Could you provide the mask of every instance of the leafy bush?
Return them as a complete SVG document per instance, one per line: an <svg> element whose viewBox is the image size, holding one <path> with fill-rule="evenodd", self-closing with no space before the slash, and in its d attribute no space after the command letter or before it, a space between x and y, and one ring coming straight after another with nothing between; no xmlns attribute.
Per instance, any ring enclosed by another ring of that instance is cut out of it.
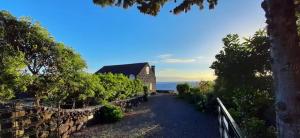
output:
<svg viewBox="0 0 300 138"><path fill-rule="evenodd" d="M144 94L144 100L147 101L148 101L149 92L149 88L147 86L143 86Z"/></svg>
<svg viewBox="0 0 300 138"><path fill-rule="evenodd" d="M118 121L122 119L124 115L122 109L120 107L113 105L109 104L105 104L100 110L96 112L95 117L95 118L97 122L108 123L112 123Z"/></svg>
<svg viewBox="0 0 300 138"><path fill-rule="evenodd" d="M266 33L263 29L262 31L258 31L252 36L241 41L240 37L236 34L227 35L223 40L224 45L222 50L215 56L217 61L214 61L210 68L214 69L215 74L217 77L215 81L214 94L222 99L222 101L229 110L229 111L233 117L245 132L247 137L272 137L275 131L272 129L275 124L275 117L271 114L275 114L273 105L274 99L271 68L270 46L270 42ZM267 113L267 111L271 111L271 113Z"/></svg>
<svg viewBox="0 0 300 138"><path fill-rule="evenodd" d="M105 95L104 100L111 101L133 97L139 95L143 95L143 83L139 80L130 80L129 78L122 74L116 74L109 73L105 74L97 74L100 79L99 83L104 87L104 89Z"/></svg>
<svg viewBox="0 0 300 138"><path fill-rule="evenodd" d="M200 111L214 111L216 106L216 102L215 98L216 98L213 94L213 89L214 83L211 81L201 81L198 86L199 87L189 88L191 87L187 84L179 84L177 85L177 89L179 93L180 98L182 98L186 100L192 104L195 104L196 108Z"/></svg>
<svg viewBox="0 0 300 138"><path fill-rule="evenodd" d="M244 131L247 136L247 137L251 138L255 138L259 137L264 138L275 138L276 136L276 131L274 127L270 126L271 127L266 127L265 121L259 119L255 117L253 117L248 119L244 122L243 122L244 124L243 128L245 128L245 131Z"/></svg>
<svg viewBox="0 0 300 138"><path fill-rule="evenodd" d="M191 96L193 101L191 102L195 104L196 104L197 109L200 111L212 111L216 109L215 107L216 107L214 102L216 102L214 97L211 91L213 86L214 85L209 86L204 89L201 86L202 83L200 81L200 84L198 88L191 88Z"/></svg>
<svg viewBox="0 0 300 138"><path fill-rule="evenodd" d="M185 83L183 84L178 84L176 87L177 90L180 96L182 96L186 94L190 91L190 87L189 84Z"/></svg>

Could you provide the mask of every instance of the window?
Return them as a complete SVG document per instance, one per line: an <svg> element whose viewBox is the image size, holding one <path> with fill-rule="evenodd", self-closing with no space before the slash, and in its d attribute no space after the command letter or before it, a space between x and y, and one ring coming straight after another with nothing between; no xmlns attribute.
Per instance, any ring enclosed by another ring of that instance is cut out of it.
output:
<svg viewBox="0 0 300 138"><path fill-rule="evenodd" d="M153 87L151 82L150 84L149 82L149 89L151 92L153 88L151 87Z"/></svg>
<svg viewBox="0 0 300 138"><path fill-rule="evenodd" d="M129 78L130 80L134 80L135 79L135 75L131 74L130 73Z"/></svg>
<svg viewBox="0 0 300 138"><path fill-rule="evenodd" d="M150 69L148 65L146 68L146 74L149 74L150 73Z"/></svg>

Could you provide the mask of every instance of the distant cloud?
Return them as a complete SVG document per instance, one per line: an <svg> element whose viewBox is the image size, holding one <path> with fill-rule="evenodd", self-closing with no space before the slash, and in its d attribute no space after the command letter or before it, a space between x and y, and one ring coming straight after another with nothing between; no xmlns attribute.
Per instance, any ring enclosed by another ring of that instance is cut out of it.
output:
<svg viewBox="0 0 300 138"><path fill-rule="evenodd" d="M158 58L162 58L163 59L167 58L172 57L172 54L161 54L163 55L159 55Z"/></svg>
<svg viewBox="0 0 300 138"><path fill-rule="evenodd" d="M191 63L196 62L196 59L187 59L173 58L169 58L167 59L163 59L162 62L167 63Z"/></svg>
<svg viewBox="0 0 300 138"><path fill-rule="evenodd" d="M157 56L159 58L159 62L171 64L176 64L193 63L212 63L214 59L210 57L198 56L200 57L190 58L179 58L175 57L171 54L164 54Z"/></svg>
<svg viewBox="0 0 300 138"><path fill-rule="evenodd" d="M149 64L156 64L160 62L158 61L152 60L147 62L151 63Z"/></svg>
<svg viewBox="0 0 300 138"><path fill-rule="evenodd" d="M215 62L215 57L209 57L199 56L197 57L196 58L198 63L208 63L211 64L214 60Z"/></svg>
<svg viewBox="0 0 300 138"><path fill-rule="evenodd" d="M199 56L195 58L199 59L205 59L207 57L201 56Z"/></svg>

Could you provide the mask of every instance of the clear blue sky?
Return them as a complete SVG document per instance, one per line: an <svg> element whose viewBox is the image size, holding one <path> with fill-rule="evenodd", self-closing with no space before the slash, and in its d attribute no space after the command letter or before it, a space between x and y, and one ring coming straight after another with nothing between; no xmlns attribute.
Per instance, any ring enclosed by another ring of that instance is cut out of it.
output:
<svg viewBox="0 0 300 138"><path fill-rule="evenodd" d="M261 0L220 0L215 10L206 9L201 11L194 7L190 12L178 15L174 15L169 12L172 5L166 5L162 10L158 16L154 17L140 13L133 7L125 10L117 7L110 7L102 8L93 4L92 0L0 0L0 9L9 11L14 15L18 17L25 16L29 16L36 21L39 21L58 41L62 42L76 50L86 61L88 65L87 72L94 72L104 65L131 63L147 61L156 65L158 81L184 81L213 79L213 71L208 68L216 55L222 47L222 38L230 33L236 33L246 37L252 34L257 30L265 26L264 12L260 6Z"/></svg>

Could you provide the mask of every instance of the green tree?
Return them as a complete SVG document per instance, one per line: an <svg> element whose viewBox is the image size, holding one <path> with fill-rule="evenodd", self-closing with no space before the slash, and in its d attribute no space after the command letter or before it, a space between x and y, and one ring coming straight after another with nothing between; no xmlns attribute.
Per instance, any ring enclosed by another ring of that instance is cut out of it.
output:
<svg viewBox="0 0 300 138"><path fill-rule="evenodd" d="M10 99L14 97L16 92L19 90L25 90L26 88L26 84L22 78L25 78L25 76L23 77L20 71L21 69L25 67L25 65L23 61L23 55L20 53L10 53L9 47L1 45L0 48L0 102L2 102Z"/></svg>
<svg viewBox="0 0 300 138"><path fill-rule="evenodd" d="M83 88L81 87L88 85L84 83L90 82L88 74L84 73L84 69L86 69L86 64L79 54L78 54L72 49L68 47L61 43L57 43L55 47L53 48L51 52L53 53L53 63L52 68L48 71L52 74L50 75L49 75L46 83L52 86L48 86L51 88L52 92L48 95L50 99L57 101L61 101L65 99L71 95L78 100L80 94L78 94ZM94 85L89 85L92 86ZM74 96L76 95L77 97Z"/></svg>
<svg viewBox="0 0 300 138"><path fill-rule="evenodd" d="M265 116L267 110L273 107L273 99L271 71L270 45L267 35L265 31L257 31L255 35L247 39L243 42L240 41L239 36L235 34L226 36L223 40L224 46L220 53L216 55L216 61L212 64L211 68L214 69L217 77L216 81L215 90L216 93L226 104L235 118L244 129L249 137L260 137L262 136L251 129L247 129L248 125L247 120L254 117L263 120L267 120L271 115ZM264 127L268 129L268 126Z"/></svg>
<svg viewBox="0 0 300 138"><path fill-rule="evenodd" d="M53 56L51 50L54 48L55 44L54 40L47 31L43 28L37 23L31 23L31 19L25 18L17 19L5 11L0 11L0 17L3 27L3 40L14 52L23 54L24 58L23 62L26 64L26 69L25 67L24 72L32 76L30 79L32 83L28 85L27 91L36 97L36 104L39 105L39 100L44 96L51 92L52 89L48 89L49 86L48 79L49 74L51 74L49 70L52 68L53 62Z"/></svg>
<svg viewBox="0 0 300 138"><path fill-rule="evenodd" d="M57 43L47 30L42 27L39 23L34 23L28 18L23 18L17 19L5 11L0 11L1 31L1 38L3 45L7 46L11 53L20 53L22 63L26 65L26 66L22 68L24 75L23 80L27 79L26 88L26 92L35 97L37 106L39 105L41 99L47 99L45 98L55 99L60 101L66 98L71 93L75 93L83 89L82 87L87 85L84 81L89 81L88 77L82 72L86 68L86 64L82 58L72 49L67 47L61 43ZM91 88L85 88L86 92L80 92L88 95ZM5 68L11 65L5 64ZM13 79L6 78L6 80L11 80ZM82 96L80 97L84 99L86 97ZM94 85L88 85L88 86L92 87Z"/></svg>
<svg viewBox="0 0 300 138"><path fill-rule="evenodd" d="M7 20L4 19L12 20L16 19L7 12L1 10L0 15L0 102L2 102L10 99L14 97L17 92L21 91L25 91L27 87L30 83L30 78L29 80L28 75L22 73L22 69L24 69L26 65L25 62L23 53L18 51L15 51L11 44L6 38L7 30L5 24Z"/></svg>
<svg viewBox="0 0 300 138"><path fill-rule="evenodd" d="M221 96L223 92L227 92L223 96L225 99L225 101L232 101L229 99L233 96L227 93L231 92L233 95L233 90L236 88L248 86L267 91L271 93L272 84L271 67L270 48L270 44L267 36L264 31L257 31L254 36L244 40L246 42L241 43L238 34L229 35L223 39L224 46L224 50L220 51L220 53L216 55L216 61L212 64L211 68L215 70L215 73L218 77L216 81L216 90Z"/></svg>

